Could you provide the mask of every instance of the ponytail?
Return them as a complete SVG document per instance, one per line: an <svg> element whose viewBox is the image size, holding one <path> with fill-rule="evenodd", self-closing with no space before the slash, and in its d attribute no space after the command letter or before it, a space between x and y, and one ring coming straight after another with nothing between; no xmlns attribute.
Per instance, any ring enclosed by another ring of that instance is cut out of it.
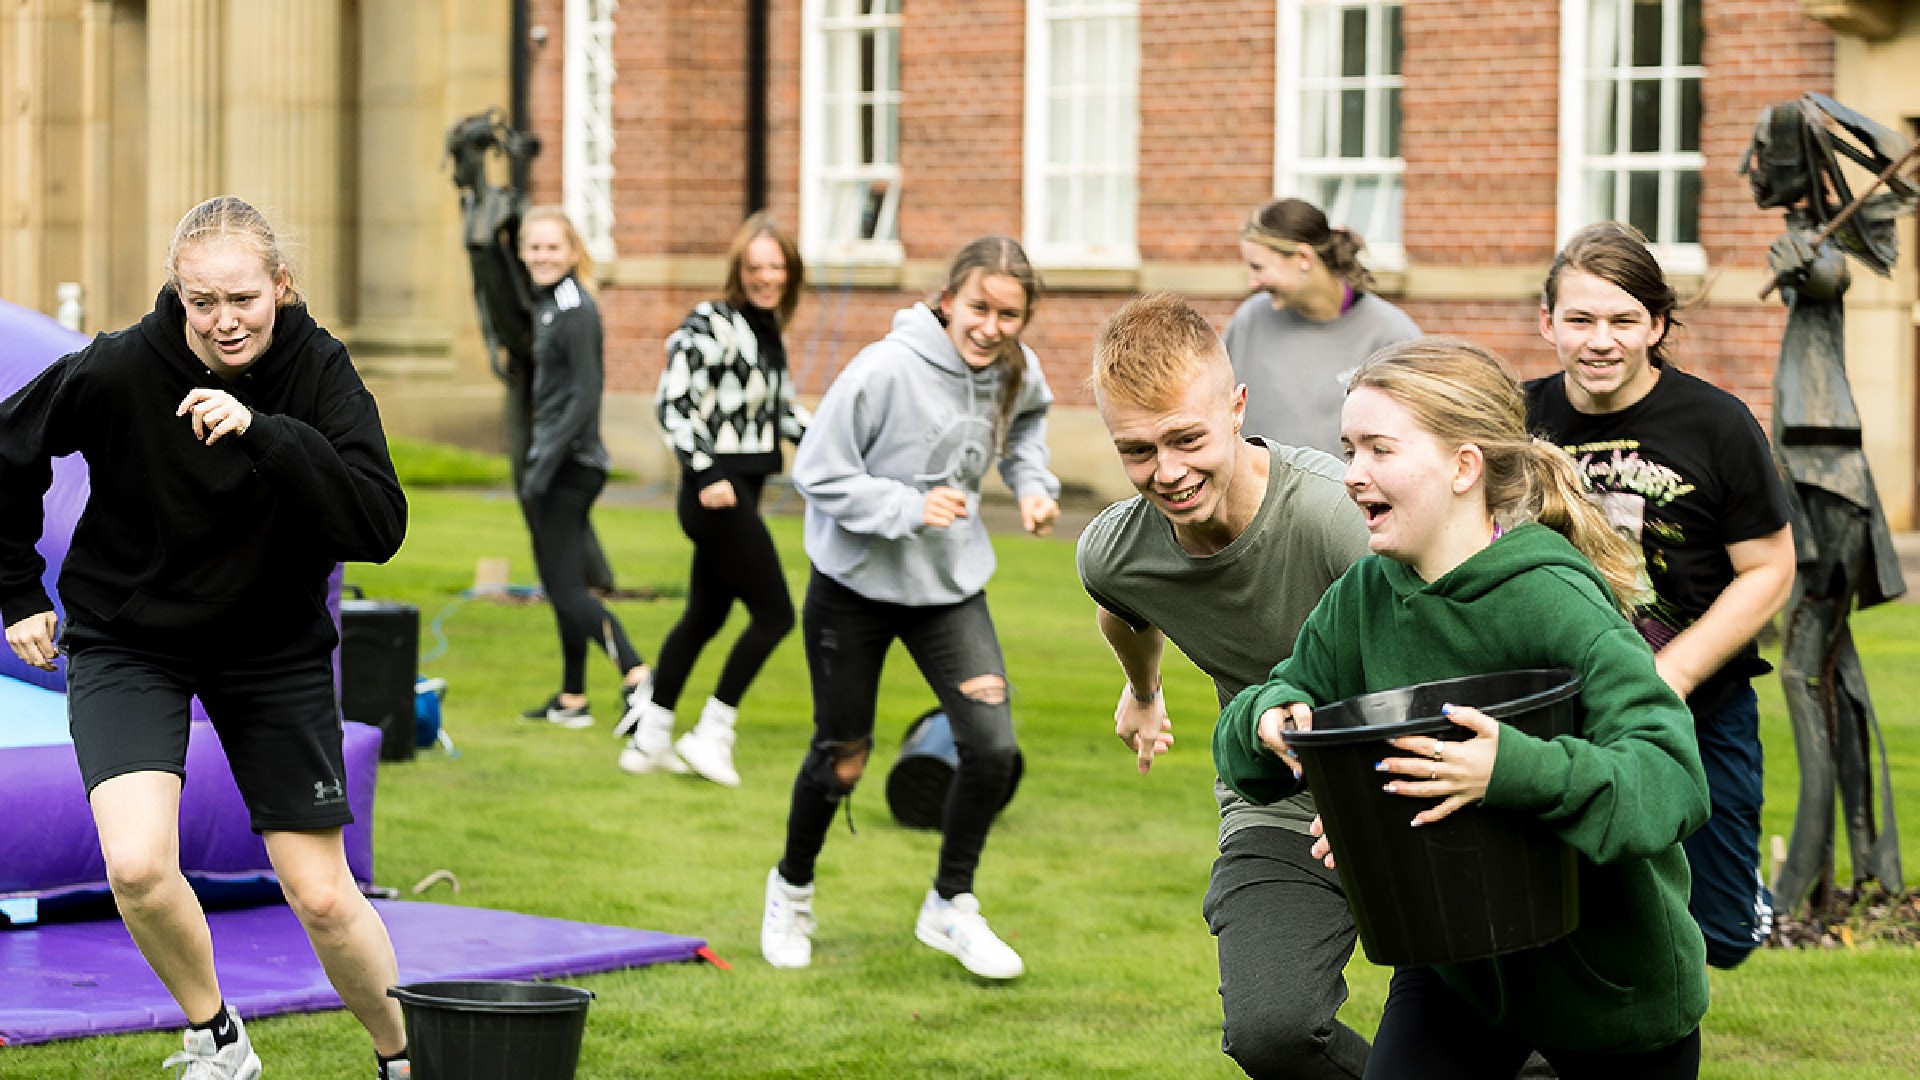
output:
<svg viewBox="0 0 1920 1080"><path fill-rule="evenodd" d="M1534 436L1527 451L1526 463L1534 497L1531 517L1560 533L1592 563L1607 583L1618 607L1631 619L1634 606L1647 590L1643 569L1643 554L1639 546L1611 524L1603 510L1589 496L1585 482L1567 454L1551 443Z"/></svg>

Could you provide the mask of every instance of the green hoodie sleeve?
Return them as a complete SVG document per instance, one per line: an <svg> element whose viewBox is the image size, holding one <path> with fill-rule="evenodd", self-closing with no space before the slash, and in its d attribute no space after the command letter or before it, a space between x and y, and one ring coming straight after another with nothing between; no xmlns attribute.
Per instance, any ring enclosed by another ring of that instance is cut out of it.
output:
<svg viewBox="0 0 1920 1080"><path fill-rule="evenodd" d="M1290 765L1257 738L1259 717L1270 708L1298 702L1315 705L1339 699L1339 658L1332 642L1343 639L1336 633L1342 577L1322 599L1303 625L1291 655L1274 667L1267 682L1242 689L1224 708L1213 730L1213 751L1217 775L1236 794L1256 805L1266 805L1297 794L1305 787L1304 779L1295 776Z"/></svg>
<svg viewBox="0 0 1920 1080"><path fill-rule="evenodd" d="M1708 792L1689 709L1658 676L1651 651L1635 631L1619 618L1589 641L1578 663L1585 720L1581 737L1541 740L1503 726L1484 804L1534 814L1596 864L1651 857L1673 846L1705 822L1709 812Z"/></svg>

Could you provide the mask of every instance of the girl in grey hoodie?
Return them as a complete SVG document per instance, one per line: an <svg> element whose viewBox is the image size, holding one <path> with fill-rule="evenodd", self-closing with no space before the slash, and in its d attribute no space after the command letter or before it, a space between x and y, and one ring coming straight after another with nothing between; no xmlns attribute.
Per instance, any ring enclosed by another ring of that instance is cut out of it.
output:
<svg viewBox="0 0 1920 1080"><path fill-rule="evenodd" d="M784 856L767 878L762 953L777 968L810 964L814 867L836 809L858 782L870 751L881 666L893 640L903 641L938 697L953 732L960 762L945 807L938 869L915 924L919 941L954 956L978 977L1004 979L1023 973L1022 959L988 928L972 890L974 873L992 821L1009 794L1018 758L1003 660L983 591L996 561L978 510L980 483L995 458L1028 532L1044 536L1056 519L1059 481L1049 472L1044 420L1052 398L1036 356L1018 341L1040 292L1037 276L1019 245L1006 237L984 237L961 250L937 299L897 312L891 333L856 356L828 390L795 457L792 480L807 501L804 547L813 566L801 619L813 689L815 732L794 784Z"/></svg>

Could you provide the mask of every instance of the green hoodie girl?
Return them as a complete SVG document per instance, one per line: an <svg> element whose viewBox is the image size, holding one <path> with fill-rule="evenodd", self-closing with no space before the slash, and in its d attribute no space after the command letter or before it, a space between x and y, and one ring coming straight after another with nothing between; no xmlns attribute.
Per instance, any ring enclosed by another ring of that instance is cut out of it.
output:
<svg viewBox="0 0 1920 1080"><path fill-rule="evenodd" d="M1689 876L1679 841L1707 817L1707 791L1686 708L1655 671L1652 653L1621 613L1621 598L1636 579L1630 550L1580 494L1579 482L1550 448L1525 435L1522 393L1492 355L1466 343L1426 339L1383 350L1357 375L1342 415L1349 493L1367 515L1372 551L1333 586L1304 625L1291 657L1227 705L1214 734L1215 759L1223 781L1260 804L1291 794L1301 784L1283 751L1282 720L1311 724L1307 705L1438 679L1523 668L1566 667L1580 674L1581 734L1541 741L1463 707L1450 714L1477 737L1444 748L1426 736L1395 740L1415 757L1385 759L1395 793L1445 801L1415 819L1427 823L1472 803L1539 818L1580 853L1581 926L1549 946L1432 970L1478 1019L1520 1053L1536 1048L1551 1061L1601 1055L1622 1068L1646 1054L1697 1054L1697 1027L1708 999L1702 938L1687 911ZM1464 1032L1441 1046L1421 1046L1424 1068L1449 1054L1478 1052ZM1391 995L1374 1054L1395 1035L1396 999Z"/></svg>

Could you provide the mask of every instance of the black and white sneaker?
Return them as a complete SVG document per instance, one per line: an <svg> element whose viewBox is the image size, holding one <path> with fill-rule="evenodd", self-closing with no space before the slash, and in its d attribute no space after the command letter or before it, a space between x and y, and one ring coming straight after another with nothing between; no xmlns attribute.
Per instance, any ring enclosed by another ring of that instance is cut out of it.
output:
<svg viewBox="0 0 1920 1080"><path fill-rule="evenodd" d="M555 695L543 706L537 709L530 709L521 713L521 719L529 721L543 721L559 726L571 729L589 728L594 722L589 706L585 703L575 707L564 706L560 703L559 696Z"/></svg>

